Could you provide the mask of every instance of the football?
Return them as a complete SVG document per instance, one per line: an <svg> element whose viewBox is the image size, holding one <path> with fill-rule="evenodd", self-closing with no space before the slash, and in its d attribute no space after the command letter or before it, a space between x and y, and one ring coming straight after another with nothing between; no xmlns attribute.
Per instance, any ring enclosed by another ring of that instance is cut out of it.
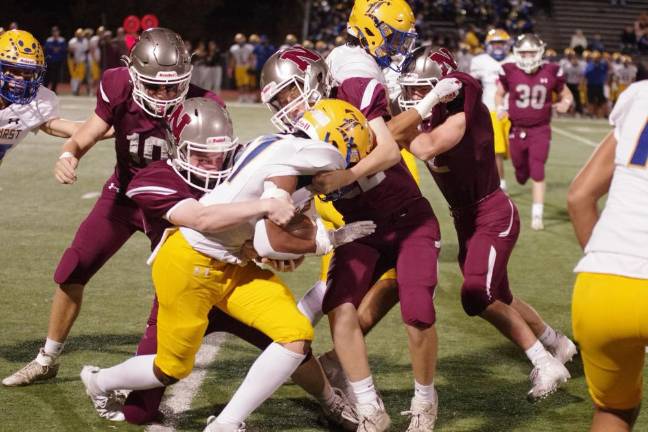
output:
<svg viewBox="0 0 648 432"><path fill-rule="evenodd" d="M311 240L315 238L316 230L316 226L312 219L306 215L301 213L295 215L287 225L281 227L268 220L266 222L271 243L274 243L273 233L277 230L282 231L302 240Z"/></svg>

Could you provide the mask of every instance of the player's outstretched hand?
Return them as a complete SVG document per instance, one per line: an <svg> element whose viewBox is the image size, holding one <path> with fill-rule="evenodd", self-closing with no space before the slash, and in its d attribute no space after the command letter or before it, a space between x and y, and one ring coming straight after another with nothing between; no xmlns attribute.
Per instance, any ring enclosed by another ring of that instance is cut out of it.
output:
<svg viewBox="0 0 648 432"><path fill-rule="evenodd" d="M277 198L264 199L266 217L274 223L280 226L286 225L293 217L295 215L296 209L290 198L277 197Z"/></svg>
<svg viewBox="0 0 648 432"><path fill-rule="evenodd" d="M374 233L377 225L372 221L359 221L347 224L336 230L329 231L331 242L334 248L351 242L360 238L368 236Z"/></svg>
<svg viewBox="0 0 648 432"><path fill-rule="evenodd" d="M76 168L78 164L78 159L73 156L68 156L59 158L55 164L54 173L55 178L62 184L72 184L77 180L76 172Z"/></svg>
<svg viewBox="0 0 648 432"><path fill-rule="evenodd" d="M568 112L571 105L571 101L563 99L555 104L554 105L555 108L557 112L562 114Z"/></svg>
<svg viewBox="0 0 648 432"><path fill-rule="evenodd" d="M498 120L502 121L503 120L508 116L508 112L506 108L502 107L498 107L497 110L497 116Z"/></svg>
<svg viewBox="0 0 648 432"><path fill-rule="evenodd" d="M443 78L435 85L432 91L438 96L440 102L445 103L452 101L458 94L459 91L462 87L462 83L458 79L454 78Z"/></svg>

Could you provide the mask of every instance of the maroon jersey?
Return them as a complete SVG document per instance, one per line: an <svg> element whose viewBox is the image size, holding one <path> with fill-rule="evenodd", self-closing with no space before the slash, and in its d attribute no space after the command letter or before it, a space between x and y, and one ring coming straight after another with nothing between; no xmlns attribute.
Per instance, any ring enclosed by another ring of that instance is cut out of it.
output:
<svg viewBox="0 0 648 432"><path fill-rule="evenodd" d="M346 223L361 220L379 220L387 217L418 200L424 200L419 188L402 159L400 163L384 171L358 181L350 192L341 199L334 201L334 206L343 216ZM388 102L384 86L374 79L366 78L349 78L335 91L335 97L346 101L362 111L368 120L380 117L389 117Z"/></svg>
<svg viewBox="0 0 648 432"><path fill-rule="evenodd" d="M167 158L166 145L165 123L163 119L150 116L134 102L132 95L133 86L127 67L121 67L107 70L103 74L97 93L95 113L115 129L115 147L117 158L115 174L119 181L119 185L123 191L135 173L150 162ZM199 97L207 97L215 100L223 106L223 101L215 94L191 84L186 98Z"/></svg>
<svg viewBox="0 0 648 432"><path fill-rule="evenodd" d="M504 63L499 77L499 81L508 93L508 114L513 126L528 127L550 124L552 110L552 92L561 92L565 83L565 78L560 67L553 63L543 63L535 73L527 74L514 63Z"/></svg>
<svg viewBox="0 0 648 432"><path fill-rule="evenodd" d="M451 208L461 208L473 205L499 188L499 178L495 163L492 124L488 108L481 102L482 92L480 83L466 73L456 72L447 75L458 79L462 82L463 86L459 96L449 104L439 104L434 108L431 119L423 123L423 131L427 132L442 124L451 115L463 112L466 118L466 130L463 137L455 147L429 160L426 164L435 181Z"/></svg>
<svg viewBox="0 0 648 432"><path fill-rule="evenodd" d="M152 247L158 244L164 230L172 225L166 219L167 213L180 202L189 199L198 199L203 195L202 191L192 187L182 179L166 161L153 161L145 168L138 170L129 182L126 192L126 196L132 199L143 212L146 232L150 239Z"/></svg>

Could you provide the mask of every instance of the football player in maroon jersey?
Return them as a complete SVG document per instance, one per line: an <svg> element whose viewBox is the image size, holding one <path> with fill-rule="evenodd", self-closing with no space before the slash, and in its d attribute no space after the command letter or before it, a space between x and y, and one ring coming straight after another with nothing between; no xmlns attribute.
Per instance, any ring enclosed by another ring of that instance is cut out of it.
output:
<svg viewBox="0 0 648 432"><path fill-rule="evenodd" d="M503 119L507 114L512 125L509 135L511 160L515 169L516 180L521 184L525 184L530 177L532 181L532 216L531 227L535 230L544 230L543 217L543 208L545 192L545 165L548 157L551 138L551 123L553 94L558 94L559 99L555 106L556 110L561 113L568 112L574 98L565 82L565 78L558 64L543 62L544 43L536 34L522 34L516 39L513 49L515 63L503 63L495 98L499 118ZM503 100L508 92L507 105Z"/></svg>

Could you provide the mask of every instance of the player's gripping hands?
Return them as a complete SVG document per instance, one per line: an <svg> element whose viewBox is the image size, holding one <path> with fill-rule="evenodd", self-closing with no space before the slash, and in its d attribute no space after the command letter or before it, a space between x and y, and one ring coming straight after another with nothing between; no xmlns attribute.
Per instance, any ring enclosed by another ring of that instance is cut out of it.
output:
<svg viewBox="0 0 648 432"><path fill-rule="evenodd" d="M447 103L453 100L458 95L459 91L462 87L462 83L456 78L445 78L440 80L428 94L414 107L421 117L422 119L426 119L431 113L433 108L439 103Z"/></svg>
<svg viewBox="0 0 648 432"><path fill-rule="evenodd" d="M54 172L55 177L60 183L65 184L72 184L77 180L76 173L76 168L79 162L77 158L70 152L66 151L60 155L55 165Z"/></svg>

